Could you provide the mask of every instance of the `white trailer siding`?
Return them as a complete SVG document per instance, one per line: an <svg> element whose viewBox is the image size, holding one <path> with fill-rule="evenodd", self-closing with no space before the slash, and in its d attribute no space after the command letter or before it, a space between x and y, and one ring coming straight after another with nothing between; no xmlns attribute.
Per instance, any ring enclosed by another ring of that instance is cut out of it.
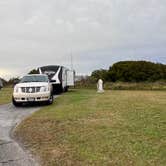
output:
<svg viewBox="0 0 166 166"><path fill-rule="evenodd" d="M67 86L74 86L75 84L75 72L71 70L68 70L67 73Z"/></svg>

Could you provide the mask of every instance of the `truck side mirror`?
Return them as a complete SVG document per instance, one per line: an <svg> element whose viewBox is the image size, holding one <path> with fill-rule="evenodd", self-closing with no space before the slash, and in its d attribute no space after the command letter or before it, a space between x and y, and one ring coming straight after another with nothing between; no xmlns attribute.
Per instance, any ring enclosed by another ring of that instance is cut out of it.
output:
<svg viewBox="0 0 166 166"><path fill-rule="evenodd" d="M51 83L56 83L56 80L50 80Z"/></svg>

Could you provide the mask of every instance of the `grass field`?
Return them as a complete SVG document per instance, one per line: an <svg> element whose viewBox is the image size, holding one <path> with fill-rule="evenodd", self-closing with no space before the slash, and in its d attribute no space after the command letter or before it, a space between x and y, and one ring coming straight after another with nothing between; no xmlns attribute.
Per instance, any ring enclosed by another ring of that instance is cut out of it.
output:
<svg viewBox="0 0 166 166"><path fill-rule="evenodd" d="M4 89L0 90L0 105L3 104L10 103L12 98L12 88L2 88Z"/></svg>
<svg viewBox="0 0 166 166"><path fill-rule="evenodd" d="M162 91L107 91L101 95L92 90L74 90L62 95L58 98L56 100L52 106L43 107L40 111L36 113L31 117L27 119L16 129L15 136L18 139L23 143L25 147L30 149L33 153L41 158L43 166L70 165L82 166L89 165L94 165L98 166L111 165L127 166L131 165L136 166L144 166L148 165L155 166L162 166L166 165L166 92Z"/></svg>
<svg viewBox="0 0 166 166"><path fill-rule="evenodd" d="M104 89L111 90L165 90L166 92L166 80L160 80L162 81L150 82L104 82ZM79 81L81 82L76 82L76 87L79 88L83 88L83 87L87 89L96 89L96 83L89 83L85 81L86 82L82 81L84 82Z"/></svg>

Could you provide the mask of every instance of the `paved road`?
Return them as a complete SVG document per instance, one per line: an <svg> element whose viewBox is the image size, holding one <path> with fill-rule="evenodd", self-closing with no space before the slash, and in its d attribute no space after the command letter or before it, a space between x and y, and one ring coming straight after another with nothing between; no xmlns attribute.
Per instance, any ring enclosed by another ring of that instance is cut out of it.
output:
<svg viewBox="0 0 166 166"><path fill-rule="evenodd" d="M39 164L26 152L18 145L18 143L13 140L10 136L12 129L26 117L38 110L39 110L39 107L23 107L17 108L12 105L13 104L7 104L9 105L4 105L0 106L0 166L39 166Z"/></svg>

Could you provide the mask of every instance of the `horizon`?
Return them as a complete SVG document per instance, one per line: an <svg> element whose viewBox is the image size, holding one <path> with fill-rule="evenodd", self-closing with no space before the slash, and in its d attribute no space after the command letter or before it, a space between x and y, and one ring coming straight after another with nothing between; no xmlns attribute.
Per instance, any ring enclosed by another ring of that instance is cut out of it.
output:
<svg viewBox="0 0 166 166"><path fill-rule="evenodd" d="M129 61L144 61L153 63L158 64L166 65L166 63L157 62L145 60L120 60L122 61L118 61L110 65L108 68L97 68L93 70L89 73L77 73L77 70L76 72L76 76L90 76L93 71L98 70L104 69L105 70L109 70L109 67L110 67L116 63L120 62ZM11 79L16 78L20 78L27 74L29 74L27 73L34 69L38 69L37 68L42 66L38 66L38 67L30 69L30 70L25 73L23 73L20 75L15 75L8 77L6 77L0 76L0 78L6 80L4 81L9 81ZM43 66L51 66L54 64L50 65L52 64L48 65L49 64ZM64 67L66 67L65 65ZM74 68L73 70L75 70Z"/></svg>

